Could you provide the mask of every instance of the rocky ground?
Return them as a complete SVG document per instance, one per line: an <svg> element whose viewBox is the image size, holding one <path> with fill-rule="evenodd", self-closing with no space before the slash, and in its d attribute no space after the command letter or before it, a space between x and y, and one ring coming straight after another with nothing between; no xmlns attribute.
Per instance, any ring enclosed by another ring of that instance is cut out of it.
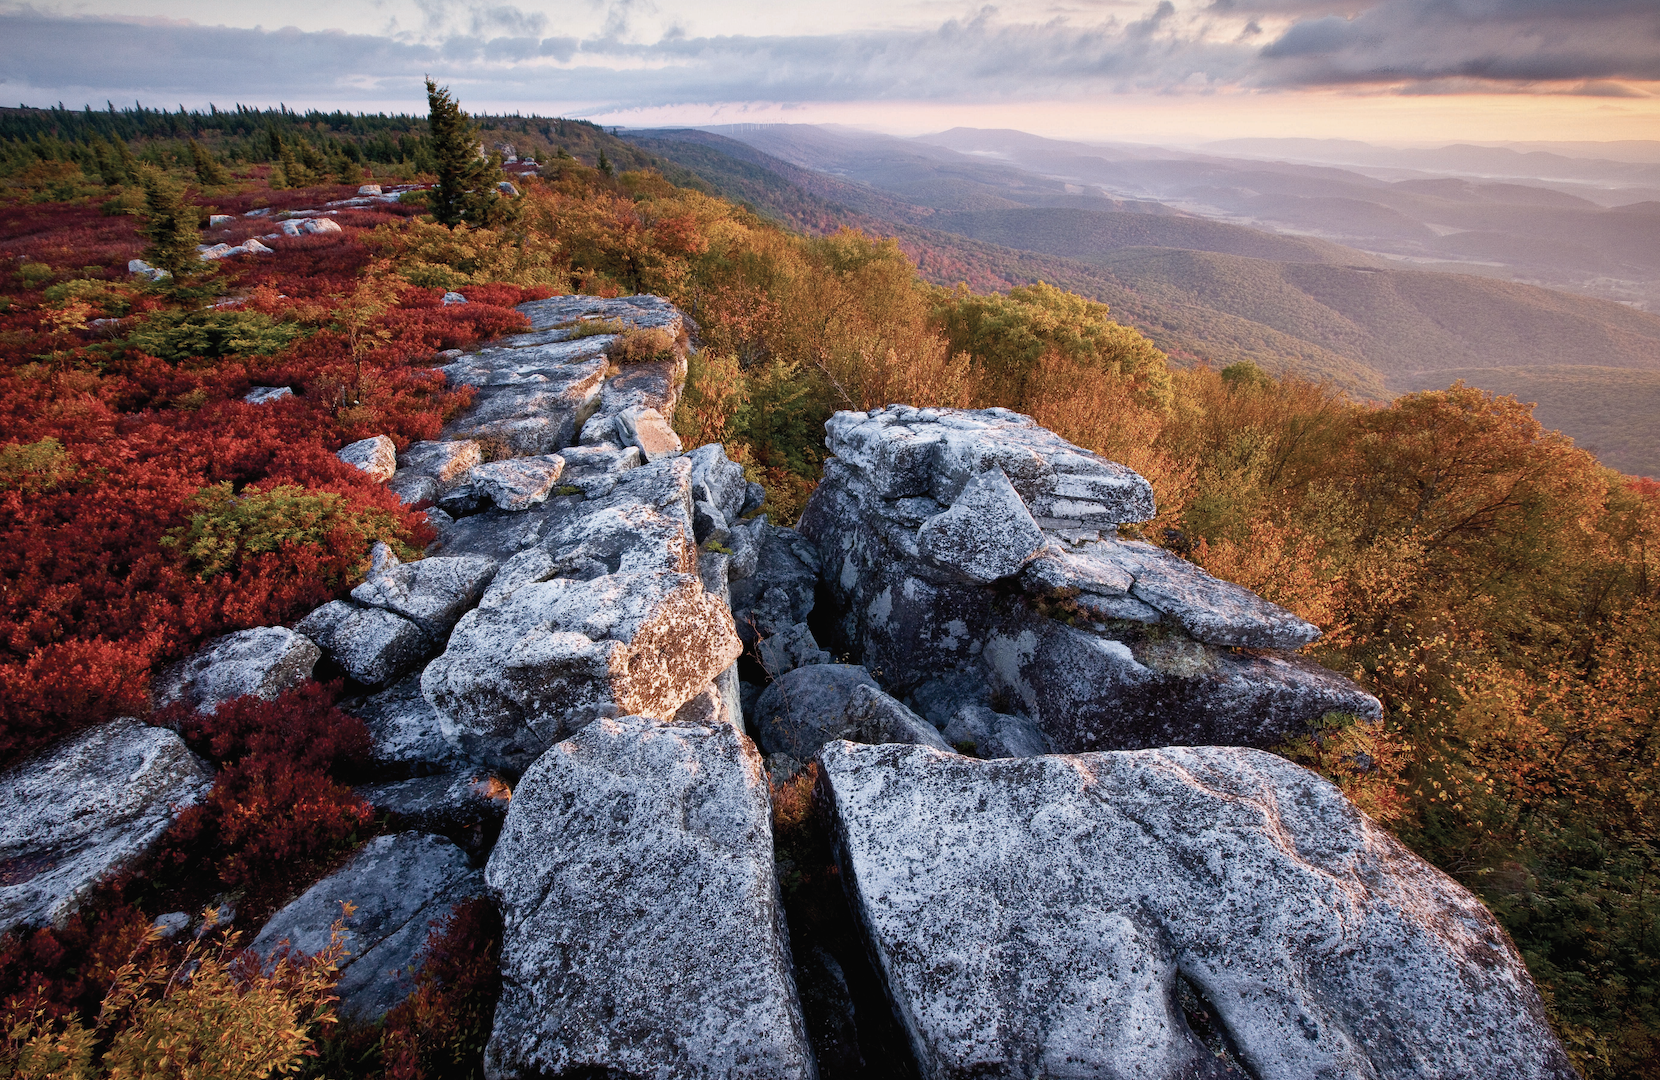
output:
<svg viewBox="0 0 1660 1080"><path fill-rule="evenodd" d="M716 445L684 451L670 427L695 327L662 299L564 297L522 305L534 330L449 359L445 374L479 393L442 439L397 452L385 437L347 446L340 455L429 511L440 538L414 563L379 548L366 582L290 627L259 627L223 638L158 680L158 699L208 711L246 693L268 697L318 674L349 678L380 775L358 793L400 825L273 916L254 944L320 948L343 899L353 901L341 1010L371 1020L408 994L408 971L432 917L483 893L503 915L503 989L485 1067L495 1077L1436 1077L1574 1076L1513 945L1479 901L1367 821L1330 783L1265 751L1334 711L1375 722L1378 701L1297 653L1320 632L1285 610L1117 530L1154 514L1145 480L1005 410L886 409L836 415L827 426L830 462L797 530L756 517L763 494ZM0 920L15 926L59 920L98 879L138 857L211 779L174 732L125 719L81 735L0 777ZM658 332L667 350L619 361L617 326ZM788 835L773 829L780 792L799 802Z"/></svg>

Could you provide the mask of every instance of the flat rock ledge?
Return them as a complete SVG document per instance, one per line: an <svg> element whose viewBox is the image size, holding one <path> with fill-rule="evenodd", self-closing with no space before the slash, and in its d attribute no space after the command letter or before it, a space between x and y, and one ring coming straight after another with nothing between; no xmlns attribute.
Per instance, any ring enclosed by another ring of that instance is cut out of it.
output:
<svg viewBox="0 0 1660 1080"><path fill-rule="evenodd" d="M142 855L165 833L177 812L197 802L211 786L211 768L190 752L176 733L124 718L88 730L17 764L0 777L0 934L16 926L61 925L98 881Z"/></svg>
<svg viewBox="0 0 1660 1080"><path fill-rule="evenodd" d="M1507 1076L1567 1080L1576 1074L1547 1024L1539 995L1507 936L1477 899L1366 819L1330 783L1274 755L1242 748L1200 747L977 762L918 746L864 746L837 741L819 753L846 885L926 1078L1077 1076L1167 1078L1214 1075L1218 1049L1259 1077L1487 1077L1500 1061ZM1185 988L1219 1019L1218 1047L1207 1046L1190 1025L1180 1001Z"/></svg>
<svg viewBox="0 0 1660 1080"><path fill-rule="evenodd" d="M731 726L668 725L639 716L597 721L545 753L520 780L485 878L503 913L503 989L486 1055L486 1074L494 1080L571 1076L682 1078L813 1078L816 1071L796 996L785 924L774 878L769 795L759 756L749 740Z"/></svg>

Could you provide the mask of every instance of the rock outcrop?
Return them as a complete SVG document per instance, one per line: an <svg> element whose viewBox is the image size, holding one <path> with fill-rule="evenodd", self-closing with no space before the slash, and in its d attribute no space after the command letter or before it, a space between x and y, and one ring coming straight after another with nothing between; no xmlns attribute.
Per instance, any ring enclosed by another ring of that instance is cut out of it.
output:
<svg viewBox="0 0 1660 1080"><path fill-rule="evenodd" d="M699 576L691 516L691 462L675 458L627 471L604 498L563 498L540 518L540 539L504 563L481 606L460 620L444 653L426 668L421 685L453 742L468 753L500 768L521 769L542 750L600 716L641 715L668 718L738 658L741 646L726 599L706 592Z"/></svg>
<svg viewBox="0 0 1660 1080"><path fill-rule="evenodd" d="M1546 1022L1541 1000L1509 939L1480 902L1368 821L1327 781L1268 753L1239 748L1201 747L978 762L919 747L842 744L827 745L820 757L849 889L926 1077L1079 1075L1159 1078L1201 1075L1212 1053L1183 1016L1181 990L1190 989L1219 1020L1222 1046L1257 1077L1476 1077L1501 1062L1510 1076L1566 1078L1576 1075Z"/></svg>
<svg viewBox="0 0 1660 1080"><path fill-rule="evenodd" d="M864 413L838 413L827 425L830 460L799 527L816 547L836 608L839 642L899 696L928 694L928 683L947 678L978 689L953 705L999 705L998 711L1030 717L1055 748L1068 751L1202 743L1275 746L1332 710L1377 719L1381 706L1347 680L1290 653L1319 634L1296 616L1151 545L1117 539L1116 526L1153 516L1152 489L1133 472L1072 445L1017 414L998 409L968 412L895 407Z"/></svg>
<svg viewBox="0 0 1660 1080"><path fill-rule="evenodd" d="M696 327L658 297L563 297L521 305L534 328L471 353L441 353L450 382L475 387L474 404L443 432L395 457L388 490L425 509L439 536L419 562L377 548L367 581L298 624L231 635L158 682L158 696L206 709L243 692L269 696L310 674L317 658L356 680L344 705L370 728L370 771L355 790L396 828L273 919L259 940L320 948L342 898L359 904L342 991L349 1014L370 1019L402 997L428 922L483 885L503 912L503 989L485 1062L489 1077L812 1078L816 1037L832 1077L902 1052L905 1030L923 1077L1485 1076L1495 1061L1527 1078L1570 1075L1524 968L1480 902L1397 845L1320 778L1249 746L1274 746L1334 710L1376 719L1377 700L1297 652L1320 632L1290 612L1118 530L1155 514L1146 480L1005 410L883 409L831 418L826 472L796 532L754 516L765 495L717 445L683 451L670 426ZM801 768L819 761L821 813L798 820L831 822L841 877L817 854L816 880L845 883L853 914L833 893L813 897L793 951L776 876L805 881L798 845L775 866L768 775L799 799ZM341 457L383 479L388 446L366 439Z"/></svg>
<svg viewBox="0 0 1660 1080"><path fill-rule="evenodd" d="M125 717L88 730L15 765L0 777L0 933L17 926L39 926L64 921L98 882L146 852L170 826L176 812L195 803L211 785L211 769L190 752L176 733Z"/></svg>
<svg viewBox="0 0 1660 1080"><path fill-rule="evenodd" d="M487 1075L498 1078L601 1076L812 1078L815 1069L795 993L787 935L774 879L770 813L765 774L753 745L732 726L679 726L630 716L598 721L550 749L522 777L485 876L504 919L503 990L486 1056Z"/></svg>

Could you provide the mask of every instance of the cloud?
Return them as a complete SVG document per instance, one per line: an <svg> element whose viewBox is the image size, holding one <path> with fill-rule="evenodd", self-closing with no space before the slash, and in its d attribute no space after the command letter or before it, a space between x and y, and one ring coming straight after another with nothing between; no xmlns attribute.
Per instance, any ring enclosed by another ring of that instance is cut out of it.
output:
<svg viewBox="0 0 1660 1080"><path fill-rule="evenodd" d="M1457 78L1506 83L1576 80L1660 80L1660 4L1645 0L1392 0L1375 4L1353 17L1326 14L1296 21L1261 52L1263 82L1287 85L1321 85L1411 83Z"/></svg>
<svg viewBox="0 0 1660 1080"><path fill-rule="evenodd" d="M377 108L392 100L418 109L422 74L451 82L463 100L534 103L593 113L684 103L882 101L993 102L1088 100L1112 93L1377 85L1429 95L1552 84L1552 92L1604 96L1640 93L1625 83L1660 79L1660 7L1651 0L1217 0L1149 0L1120 20L1020 22L992 7L927 28L771 36L689 36L672 20L657 41L639 41L643 25L663 23L654 0L607 0L596 37L547 36L548 18L516 6L471 0L419 0L424 29L407 37L263 30L47 14L26 7L0 11L0 97L95 102L104 100L294 102Z"/></svg>

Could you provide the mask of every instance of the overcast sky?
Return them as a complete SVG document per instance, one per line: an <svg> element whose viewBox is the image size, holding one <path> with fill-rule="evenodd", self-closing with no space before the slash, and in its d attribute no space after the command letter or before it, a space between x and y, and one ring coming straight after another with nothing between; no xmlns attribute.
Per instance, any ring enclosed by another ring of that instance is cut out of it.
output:
<svg viewBox="0 0 1660 1080"><path fill-rule="evenodd" d="M791 120L854 123L905 134L964 124L1090 138L1195 139L1248 135L1334 135L1394 142L1526 139L1660 139L1660 0L1069 0L998 7L927 0L701 0L527 0L519 4L472 0L262 0L68 0L23 4L0 2L0 104L237 104L424 111L423 74L450 85L467 109L581 116L627 125Z"/></svg>

